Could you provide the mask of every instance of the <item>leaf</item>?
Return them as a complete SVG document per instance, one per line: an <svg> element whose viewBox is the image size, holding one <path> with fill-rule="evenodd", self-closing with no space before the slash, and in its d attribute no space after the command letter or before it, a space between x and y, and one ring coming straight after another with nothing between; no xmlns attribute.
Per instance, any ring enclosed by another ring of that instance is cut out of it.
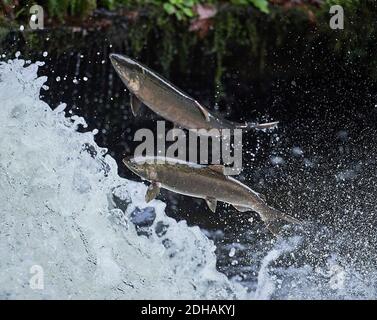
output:
<svg viewBox="0 0 377 320"><path fill-rule="evenodd" d="M183 1L185 5L185 6L189 7L193 7L194 5L194 0L185 0Z"/></svg>
<svg viewBox="0 0 377 320"><path fill-rule="evenodd" d="M176 11L175 13L177 18L179 21L183 20L183 16L181 12L180 11Z"/></svg>
<svg viewBox="0 0 377 320"><path fill-rule="evenodd" d="M261 11L267 14L269 13L268 2L267 0L251 0L252 4L256 7Z"/></svg>
<svg viewBox="0 0 377 320"><path fill-rule="evenodd" d="M163 7L165 11L169 14L173 14L176 10L174 6L172 4L168 3L164 3Z"/></svg>
<svg viewBox="0 0 377 320"><path fill-rule="evenodd" d="M185 15L189 17L193 17L193 15L194 15L192 10L190 8L184 7L186 8L182 8L183 11Z"/></svg>

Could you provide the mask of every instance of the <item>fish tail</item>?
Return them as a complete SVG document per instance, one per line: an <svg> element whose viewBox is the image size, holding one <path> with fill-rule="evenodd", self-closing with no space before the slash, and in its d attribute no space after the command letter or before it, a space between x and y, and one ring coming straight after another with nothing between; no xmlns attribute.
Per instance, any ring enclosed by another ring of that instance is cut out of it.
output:
<svg viewBox="0 0 377 320"><path fill-rule="evenodd" d="M274 235L278 235L283 227L288 223L295 224L301 224L301 222L297 219L278 210L267 206L260 211L261 217L269 231L271 231Z"/></svg>

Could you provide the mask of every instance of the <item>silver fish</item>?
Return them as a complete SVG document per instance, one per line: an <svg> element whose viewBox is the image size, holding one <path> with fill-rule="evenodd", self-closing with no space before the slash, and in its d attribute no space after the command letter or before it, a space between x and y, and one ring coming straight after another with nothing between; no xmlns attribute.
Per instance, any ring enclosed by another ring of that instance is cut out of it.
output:
<svg viewBox="0 0 377 320"><path fill-rule="evenodd" d="M258 213L270 231L274 234L278 234L285 222L300 224L300 221L273 208L267 205L263 196L255 192L245 185L235 179L223 174L224 167L220 165L205 166L161 157L142 157L138 158L127 158L123 159L123 163L133 172L142 178L151 182L145 197L147 203L157 196L161 187L174 192L192 197L204 199L211 210L215 213L218 200L230 204L238 210L242 212L249 211L254 211Z"/></svg>
<svg viewBox="0 0 377 320"><path fill-rule="evenodd" d="M113 66L123 82L129 90L131 94L131 108L134 115L138 115L144 104L157 114L167 120L172 122L179 127L187 129L203 129L207 130L216 129L267 129L275 127L278 122L273 122L260 124L252 123L238 123L229 121L211 113L197 101L186 94L159 75L140 63L126 56L118 54L110 54L110 59Z"/></svg>

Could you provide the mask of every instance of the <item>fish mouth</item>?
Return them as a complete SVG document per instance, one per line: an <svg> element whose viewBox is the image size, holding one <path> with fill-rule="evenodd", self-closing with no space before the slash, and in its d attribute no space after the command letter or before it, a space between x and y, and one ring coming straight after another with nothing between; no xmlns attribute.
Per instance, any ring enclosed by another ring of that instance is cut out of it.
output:
<svg viewBox="0 0 377 320"><path fill-rule="evenodd" d="M140 68L139 64L130 58L126 56L119 54L112 53L109 56L112 64L115 70L123 82L131 92L135 93L140 89L139 68Z"/></svg>
<svg viewBox="0 0 377 320"><path fill-rule="evenodd" d="M132 166L132 165L136 163L133 160L132 156L125 156L122 160L123 163L128 167Z"/></svg>
<svg viewBox="0 0 377 320"><path fill-rule="evenodd" d="M130 58L126 56L121 54L111 53L109 56L110 59L115 69L118 69L122 67L130 67L138 64L133 60Z"/></svg>
<svg viewBox="0 0 377 320"><path fill-rule="evenodd" d="M112 63L115 64L119 63L123 60L122 59L123 56L119 54L117 54L113 53L109 55L109 57Z"/></svg>
<svg viewBox="0 0 377 320"><path fill-rule="evenodd" d="M122 162L130 171L139 176L140 176L139 172L138 172L136 163L133 160L131 156L126 156L128 157L123 158Z"/></svg>
<svg viewBox="0 0 377 320"><path fill-rule="evenodd" d="M123 68L128 66L126 65L125 65L123 56L118 54L110 54L109 57L112 64L115 70L119 73L121 73L122 69Z"/></svg>

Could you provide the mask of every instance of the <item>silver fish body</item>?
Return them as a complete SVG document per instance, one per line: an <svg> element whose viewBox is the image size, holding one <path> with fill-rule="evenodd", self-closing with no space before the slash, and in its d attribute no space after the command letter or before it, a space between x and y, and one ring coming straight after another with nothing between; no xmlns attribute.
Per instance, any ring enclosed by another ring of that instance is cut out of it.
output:
<svg viewBox="0 0 377 320"><path fill-rule="evenodd" d="M177 193L198 198L205 199L211 210L215 211L217 201L225 202L232 205L239 211L254 211L258 213L267 226L274 234L278 233L278 227L275 222L278 220L283 220L292 223L299 223L298 220L275 209L267 205L262 196L235 179L224 175L222 171L222 166L217 165L213 166L203 166L174 160L165 158L159 163L157 158L146 159L141 158L139 159L124 159L123 162L129 169L144 179L149 181L158 186Z"/></svg>
<svg viewBox="0 0 377 320"><path fill-rule="evenodd" d="M268 129L276 126L277 122L265 123L266 124L240 123L232 122L214 115L211 113L197 101L186 94L159 75L140 63L126 56L117 54L111 54L110 59L116 71L124 83L131 93L131 107L135 115L142 104L144 104L161 117L172 122L178 126L187 129L203 129L207 130L216 129L228 129L245 128Z"/></svg>

